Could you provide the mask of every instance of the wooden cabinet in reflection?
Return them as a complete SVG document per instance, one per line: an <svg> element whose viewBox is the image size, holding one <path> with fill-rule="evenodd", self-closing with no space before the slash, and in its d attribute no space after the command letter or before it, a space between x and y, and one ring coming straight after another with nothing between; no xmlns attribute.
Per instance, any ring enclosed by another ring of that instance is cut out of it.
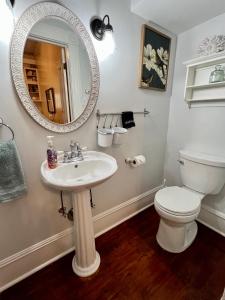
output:
<svg viewBox="0 0 225 300"><path fill-rule="evenodd" d="M65 47L48 42L39 40L27 39L24 51L23 64L26 84L31 98L38 109L47 119L59 124L64 124L71 121L70 94L70 86L68 82L68 75L66 65L66 47Z"/></svg>
<svg viewBox="0 0 225 300"><path fill-rule="evenodd" d="M38 69L37 67L34 63L30 63L29 59L24 59L24 73L26 85L27 85L30 96L34 103L41 112L43 112L43 101L41 97L39 79Z"/></svg>

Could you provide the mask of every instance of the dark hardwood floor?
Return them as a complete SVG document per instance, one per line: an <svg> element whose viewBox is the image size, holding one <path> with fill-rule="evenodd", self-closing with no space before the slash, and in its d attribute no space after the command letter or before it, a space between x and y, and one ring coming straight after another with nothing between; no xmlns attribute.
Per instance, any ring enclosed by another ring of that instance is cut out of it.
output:
<svg viewBox="0 0 225 300"><path fill-rule="evenodd" d="M77 300L81 299L86 300L132 299L170 300L216 300L221 298L225 284L225 238L199 224L199 230L197 238L191 247L181 254L171 254L161 249L157 244L155 237L157 231L159 219L153 207L152 207L96 239L97 248L101 256L101 265L99 271L90 278L82 279L74 275L71 267L72 253L47 267L0 294L0 300L46 300Z"/></svg>

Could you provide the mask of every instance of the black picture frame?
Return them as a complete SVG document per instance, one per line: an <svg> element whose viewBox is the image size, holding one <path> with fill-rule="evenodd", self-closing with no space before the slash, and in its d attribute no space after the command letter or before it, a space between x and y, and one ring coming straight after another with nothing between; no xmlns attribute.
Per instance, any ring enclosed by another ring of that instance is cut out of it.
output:
<svg viewBox="0 0 225 300"><path fill-rule="evenodd" d="M142 26L141 47L140 68L140 72L139 87L147 89L153 89L161 91L166 91L168 79L169 63L170 58L170 54L171 38L155 29L145 24Z"/></svg>
<svg viewBox="0 0 225 300"><path fill-rule="evenodd" d="M55 98L54 88L50 88L46 90L45 91L46 98L47 104L48 112L52 114L55 114L56 113Z"/></svg>

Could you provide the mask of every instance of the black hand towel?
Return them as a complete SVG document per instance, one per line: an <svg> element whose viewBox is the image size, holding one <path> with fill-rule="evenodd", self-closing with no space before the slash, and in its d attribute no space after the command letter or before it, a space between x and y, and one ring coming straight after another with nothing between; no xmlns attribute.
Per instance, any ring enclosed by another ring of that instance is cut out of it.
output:
<svg viewBox="0 0 225 300"><path fill-rule="evenodd" d="M124 111L126 112L122 112L122 124L124 128L130 128L135 126L134 118L133 116L133 112L131 111Z"/></svg>

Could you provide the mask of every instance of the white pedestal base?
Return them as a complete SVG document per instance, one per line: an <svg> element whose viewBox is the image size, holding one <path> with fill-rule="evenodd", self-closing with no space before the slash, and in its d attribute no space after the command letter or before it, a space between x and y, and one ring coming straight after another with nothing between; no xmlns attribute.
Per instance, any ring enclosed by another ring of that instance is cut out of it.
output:
<svg viewBox="0 0 225 300"><path fill-rule="evenodd" d="M100 257L96 250L95 245L95 241L93 225L91 208L90 201L90 194L89 190L85 190L77 193L73 193L73 200L74 222L75 246L75 255L72 262L72 266L73 270L78 276L85 277L89 276L96 272L100 264Z"/></svg>
<svg viewBox="0 0 225 300"><path fill-rule="evenodd" d="M87 267L83 267L79 266L76 262L76 254L74 257L72 261L72 267L75 274L81 277L85 277L89 276L93 274L98 270L100 263L100 257L98 252L96 250L96 257L95 262L91 265Z"/></svg>

